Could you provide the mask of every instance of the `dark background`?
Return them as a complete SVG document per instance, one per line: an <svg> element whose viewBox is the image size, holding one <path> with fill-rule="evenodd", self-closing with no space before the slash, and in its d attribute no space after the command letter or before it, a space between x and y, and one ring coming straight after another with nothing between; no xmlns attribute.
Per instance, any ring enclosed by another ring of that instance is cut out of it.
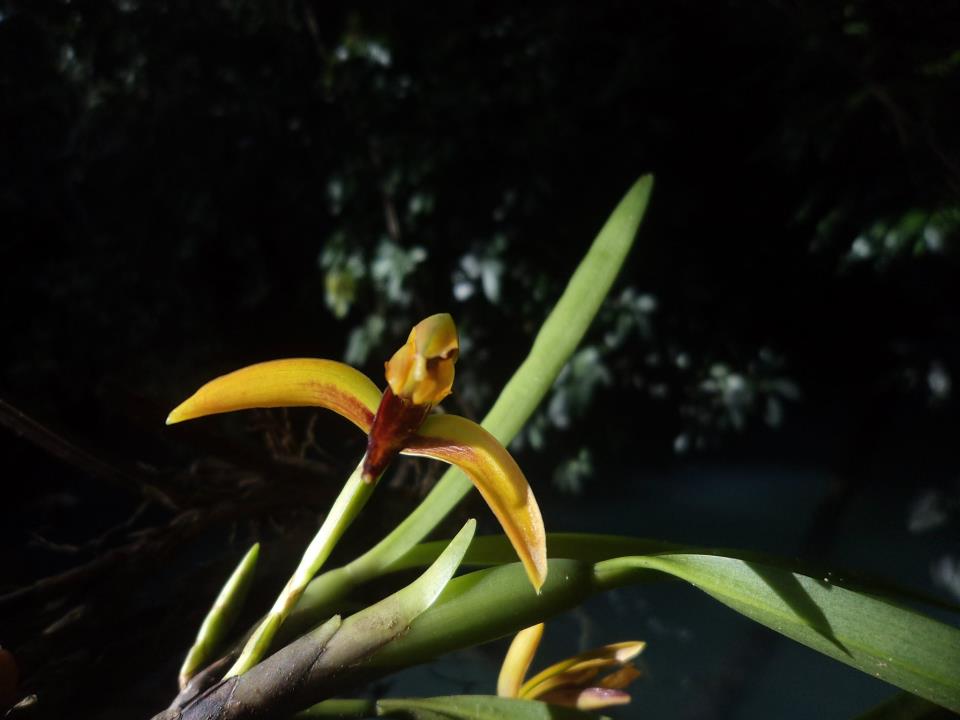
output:
<svg viewBox="0 0 960 720"><path fill-rule="evenodd" d="M417 6L270 0L41 2L0 2L0 236L3 258L0 376L4 493L0 509L0 595L54 577L0 610L0 641L20 658L25 684L52 718L69 706L91 717L147 716L169 699L177 665L218 584L251 541L263 540L268 561L259 595L267 602L362 449L362 437L334 416L305 410L249 413L166 430L165 413L206 379L251 362L290 355L343 358L382 381L382 363L423 315L449 310L459 323L463 346L451 410L479 419L528 348L533 335L609 211L639 174L655 172L657 185L636 247L584 345L513 449L540 496L549 530L591 529L808 556L868 570L950 597L960 595L958 402L960 275L960 13L955 2L596 2L527 9L494 2ZM683 606L687 589L628 612L651 645L632 711L692 717L844 717L892 691L803 650L786 649L709 603ZM434 465L409 462L396 468L347 542L346 554L374 541L413 505L439 473ZM491 692L500 647L429 673L418 693L462 691L472 661L486 674L471 690ZM556 640L555 654L621 638L629 618ZM831 690L812 693L795 665L762 674L774 657L797 652ZM475 497L461 510L495 527Z"/></svg>

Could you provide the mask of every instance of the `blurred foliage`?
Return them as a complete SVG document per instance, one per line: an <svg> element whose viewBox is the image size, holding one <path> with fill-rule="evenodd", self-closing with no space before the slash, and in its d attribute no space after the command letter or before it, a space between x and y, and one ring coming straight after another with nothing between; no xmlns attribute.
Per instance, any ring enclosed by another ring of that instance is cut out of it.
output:
<svg viewBox="0 0 960 720"><path fill-rule="evenodd" d="M0 199L5 257L3 334L13 342L3 362L1 391L68 422L107 381L170 399L218 370L277 355L341 355L349 362L375 369L415 319L442 309L454 313L463 336L454 408L476 418L499 388L623 186L643 171L657 172L658 189L640 246L587 344L579 351L517 445L543 452L560 488L576 491L604 457L641 442L651 457L714 447L743 429L778 428L796 411L858 417L882 405L898 430L933 412L957 419L951 384L960 367L958 275L960 16L953 2L740 3L568 3L524 9L510 3L464 3L430 8L371 3L338 5L306 0L6 1L0 11L0 91L5 141L0 149Z"/></svg>

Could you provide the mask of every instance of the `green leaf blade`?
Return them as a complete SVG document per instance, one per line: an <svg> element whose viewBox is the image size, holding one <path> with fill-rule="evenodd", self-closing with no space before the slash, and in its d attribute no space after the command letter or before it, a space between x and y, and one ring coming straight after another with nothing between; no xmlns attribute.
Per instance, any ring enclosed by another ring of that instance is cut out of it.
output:
<svg viewBox="0 0 960 720"><path fill-rule="evenodd" d="M772 565L716 555L681 554L621 558L599 563L596 567L599 582L609 588L621 583L631 571L658 570L686 581L742 614L815 650L912 693L955 711L960 711L960 630L910 609L865 593L834 584L828 579L815 578ZM615 580L621 571L627 574Z"/></svg>

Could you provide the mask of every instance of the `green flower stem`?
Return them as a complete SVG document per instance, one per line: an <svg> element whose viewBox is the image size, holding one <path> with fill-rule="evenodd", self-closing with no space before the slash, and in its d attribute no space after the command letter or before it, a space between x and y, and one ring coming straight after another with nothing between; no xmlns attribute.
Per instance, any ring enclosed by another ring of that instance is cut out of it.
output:
<svg viewBox="0 0 960 720"><path fill-rule="evenodd" d="M179 678L180 688L183 689L196 672L208 663L229 632L242 606L251 585L259 553L259 543L252 546L239 563L221 590L201 626L196 639L181 668Z"/></svg>
<svg viewBox="0 0 960 720"><path fill-rule="evenodd" d="M529 354L502 391L496 403L481 425L505 445L512 441L552 386L557 376L582 339L610 289L631 247L647 206L654 178L646 174L633 185L612 213L571 278L564 292L538 333ZM384 574L391 566L432 531L473 487L468 479L460 470L450 469L418 507L376 546L332 575L328 572L314 580L308 593L309 601L298 614L297 627L305 628L321 619L326 611L355 586Z"/></svg>
<svg viewBox="0 0 960 720"><path fill-rule="evenodd" d="M346 482L317 533L304 553L299 564L269 612L247 641L236 662L226 674L225 678L244 673L259 662L267 652L278 630L292 610L310 582L326 560L343 534L360 512L370 497L377 482L367 483L362 478L363 460L361 460Z"/></svg>

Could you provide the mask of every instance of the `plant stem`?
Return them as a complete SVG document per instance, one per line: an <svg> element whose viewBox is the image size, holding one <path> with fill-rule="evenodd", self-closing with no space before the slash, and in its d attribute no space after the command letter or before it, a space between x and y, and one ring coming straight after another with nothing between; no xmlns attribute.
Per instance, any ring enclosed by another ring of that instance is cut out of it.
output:
<svg viewBox="0 0 960 720"><path fill-rule="evenodd" d="M376 485L376 481L369 483L362 479L363 459L346 482L317 533L306 550L293 574L277 598L272 608L248 640L236 662L226 674L225 678L242 674L259 662L267 652L280 626L291 612L307 586L324 563L343 534L366 504Z"/></svg>

